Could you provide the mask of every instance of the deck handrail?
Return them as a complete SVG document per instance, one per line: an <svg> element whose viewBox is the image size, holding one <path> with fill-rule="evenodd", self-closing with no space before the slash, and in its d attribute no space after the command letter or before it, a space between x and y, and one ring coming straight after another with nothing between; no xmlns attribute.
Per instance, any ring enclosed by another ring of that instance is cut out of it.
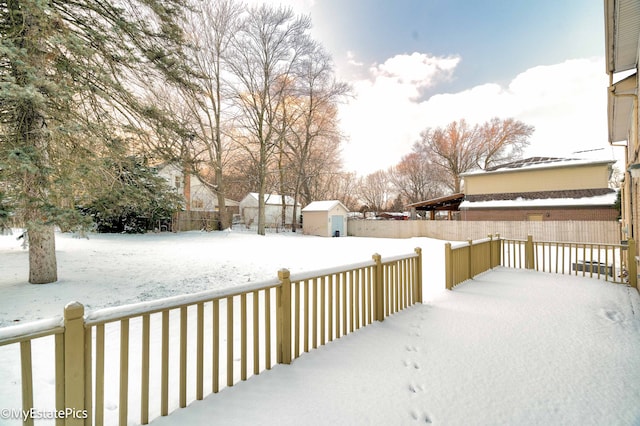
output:
<svg viewBox="0 0 640 426"><path fill-rule="evenodd" d="M64 316L0 329L0 346L20 344L22 408L25 413L34 408L33 368L31 341L42 337L55 336L55 354L56 411L70 409L81 416L59 420L57 424L101 425L114 423L129 424L131 395L139 396L139 422L146 425L154 415L167 415L175 409L169 396L177 394L179 407L185 407L194 392L196 399L203 399L206 392L215 393L277 364L288 364L305 352L321 346L422 300L422 253L417 247L413 253L383 258L375 253L370 260L342 266L292 274L286 269L278 271L278 278L221 289L210 290L121 306L104 308L85 313L82 303L71 302L65 307ZM105 419L107 383L117 373L118 419ZM151 401L152 382L160 389L160 401ZM116 371L107 358L116 353ZM132 362L140 365L140 371L133 375ZM159 373L149 366L157 361L161 368ZM175 388L169 378L178 375L178 384ZM24 424L33 425L33 419L25 418ZM205 344L210 355L205 359ZM196 371L193 376L189 369L190 365ZM134 382L140 387L133 391Z"/></svg>
<svg viewBox="0 0 640 426"><path fill-rule="evenodd" d="M536 241L529 235L526 239L502 238L497 234L486 239L445 245L446 288L451 289L455 286L489 269L499 265L507 267L519 268L596 278L615 283L623 283L637 288L637 264L635 240L631 239L627 244L584 242Z"/></svg>

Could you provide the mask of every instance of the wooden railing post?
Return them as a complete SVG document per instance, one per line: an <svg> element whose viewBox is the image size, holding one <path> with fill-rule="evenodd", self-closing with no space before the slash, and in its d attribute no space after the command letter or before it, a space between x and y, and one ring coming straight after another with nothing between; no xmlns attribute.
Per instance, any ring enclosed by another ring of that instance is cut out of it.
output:
<svg viewBox="0 0 640 426"><path fill-rule="evenodd" d="M423 296L422 298L423 291L422 284L423 286L422 277L422 251L420 247L414 249L418 257L416 262L415 281L414 283L415 287L415 301L419 303L423 303Z"/></svg>
<svg viewBox="0 0 640 426"><path fill-rule="evenodd" d="M473 276L472 258L473 260L472 254L473 240L469 238L468 243L469 248L468 250L467 269L468 277L469 279L473 279L474 275Z"/></svg>
<svg viewBox="0 0 640 426"><path fill-rule="evenodd" d="M372 257L375 263L374 274L373 290L374 316L374 320L379 321L384 321L384 292L383 273L383 269L381 259L381 255L375 253Z"/></svg>
<svg viewBox="0 0 640 426"><path fill-rule="evenodd" d="M489 242L489 269L493 269L493 236L492 234L488 234Z"/></svg>
<svg viewBox="0 0 640 426"><path fill-rule="evenodd" d="M71 302L65 306L64 313L64 324L65 328L64 339L64 376L65 398L65 408L72 410L78 414L69 417L65 419L65 425L71 426L84 424L83 413L85 409L85 338L84 315L84 306L77 302Z"/></svg>
<svg viewBox="0 0 640 426"><path fill-rule="evenodd" d="M637 272L636 249L636 244L634 239L630 238L628 241L627 253L628 257L627 261L628 275L628 284L633 287L637 289L638 288L637 281Z"/></svg>
<svg viewBox="0 0 640 426"><path fill-rule="evenodd" d="M496 245L497 249L496 248L496 253L495 266L499 266L502 265L502 246L503 242L501 238L499 233L495 234Z"/></svg>
<svg viewBox="0 0 640 426"><path fill-rule="evenodd" d="M452 256L452 252L451 243L447 242L445 245L445 287L447 290L451 290L453 286L453 271Z"/></svg>
<svg viewBox="0 0 640 426"><path fill-rule="evenodd" d="M279 354L278 359L283 364L290 364L292 360L291 352L292 348L291 329L291 290L290 271L286 269L281 269L278 273L278 277L281 283L278 300L278 328L280 336L278 348Z"/></svg>
<svg viewBox="0 0 640 426"><path fill-rule="evenodd" d="M535 265L534 254L533 240L531 235L527 235L527 240L525 246L525 268L528 269L534 269Z"/></svg>
<svg viewBox="0 0 640 426"><path fill-rule="evenodd" d="M20 342L21 366L22 392L22 409L26 412L33 408L33 390L32 357L31 340L27 340ZM23 419L23 426L34 426L34 419L29 416Z"/></svg>

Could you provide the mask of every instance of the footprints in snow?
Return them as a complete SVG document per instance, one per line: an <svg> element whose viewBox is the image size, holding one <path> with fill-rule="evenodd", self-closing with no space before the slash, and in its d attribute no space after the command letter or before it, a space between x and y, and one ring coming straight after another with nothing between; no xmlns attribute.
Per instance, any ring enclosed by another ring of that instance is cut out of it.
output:
<svg viewBox="0 0 640 426"><path fill-rule="evenodd" d="M624 321L625 319L624 315L620 312L612 310L608 310L603 308L602 310L601 308L599 313L601 317L605 319L614 323L620 323Z"/></svg>
<svg viewBox="0 0 640 426"><path fill-rule="evenodd" d="M411 340L405 347L405 351L410 357L402 361L404 366L405 366L412 376L422 369L418 357L421 351L420 347L413 344L413 340L422 337L421 328L422 327L420 323L415 323L410 325L410 329L408 334ZM430 415L419 409L414 408L410 410L410 415L412 419L418 422L429 424L433 423ZM407 386L407 390L412 397L415 397L425 392L426 386L412 380ZM421 315L420 320L426 320Z"/></svg>
<svg viewBox="0 0 640 426"><path fill-rule="evenodd" d="M419 410L411 410L410 414L412 418L416 421L420 421L431 425L432 421L428 414L423 413Z"/></svg>
<svg viewBox="0 0 640 426"><path fill-rule="evenodd" d="M408 360L406 360L403 362L405 367L410 368L412 368L416 370L420 370L421 368L419 363L417 362L412 361Z"/></svg>
<svg viewBox="0 0 640 426"><path fill-rule="evenodd" d="M424 385L416 384L410 384L408 387L409 391L414 394L417 394L425 391L425 387Z"/></svg>

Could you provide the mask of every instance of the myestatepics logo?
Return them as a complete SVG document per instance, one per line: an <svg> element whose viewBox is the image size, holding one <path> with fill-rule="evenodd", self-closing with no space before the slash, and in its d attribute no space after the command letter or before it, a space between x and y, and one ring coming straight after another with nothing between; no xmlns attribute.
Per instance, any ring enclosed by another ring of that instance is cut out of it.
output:
<svg viewBox="0 0 640 426"><path fill-rule="evenodd" d="M31 419L66 419L70 418L79 419L88 419L88 410L79 410L71 408L67 408L62 410L40 410L33 408L26 410L2 408L0 411L0 419L15 419L25 421Z"/></svg>

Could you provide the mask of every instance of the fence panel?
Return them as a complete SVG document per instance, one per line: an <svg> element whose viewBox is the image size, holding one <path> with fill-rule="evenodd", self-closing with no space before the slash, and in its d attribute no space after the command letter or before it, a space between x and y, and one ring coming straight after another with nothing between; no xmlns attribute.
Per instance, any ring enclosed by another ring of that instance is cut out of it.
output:
<svg viewBox="0 0 640 426"><path fill-rule="evenodd" d="M540 241L590 242L594 241L610 244L618 244L623 239L620 224L615 221L467 221L432 220L369 220L349 219L348 234L353 236L366 237L400 238L423 237L435 238L447 241L466 241L470 239L478 240L490 235L498 234L507 238L519 238L524 235L532 235L535 240Z"/></svg>

